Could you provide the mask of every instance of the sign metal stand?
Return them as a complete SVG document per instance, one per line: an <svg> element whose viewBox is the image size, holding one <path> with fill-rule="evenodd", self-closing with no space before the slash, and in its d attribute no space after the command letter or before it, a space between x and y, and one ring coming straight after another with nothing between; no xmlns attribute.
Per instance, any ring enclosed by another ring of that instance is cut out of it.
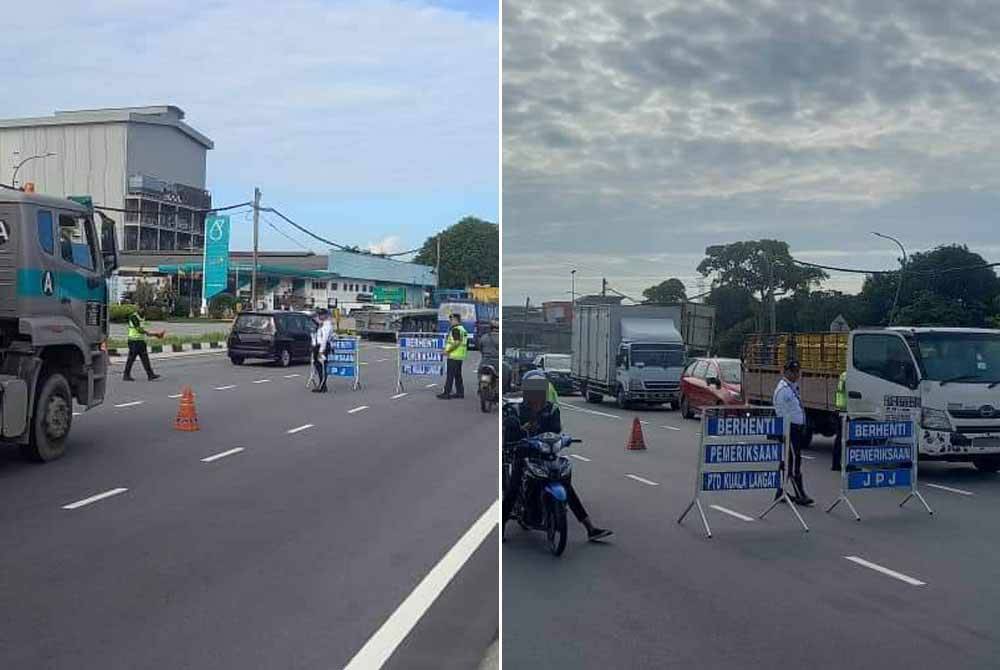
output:
<svg viewBox="0 0 1000 670"><path fill-rule="evenodd" d="M702 414L702 430L699 444L694 497L676 522L682 523L693 507L698 509L707 537L712 538L712 533L701 500L702 493L773 489L777 493L774 502L757 517L762 519L781 502L786 502L805 531L809 529L785 488L785 470L790 440L790 426L781 418L776 416L772 408L750 407L705 408ZM744 469L751 464L756 469Z"/></svg>
<svg viewBox="0 0 1000 670"><path fill-rule="evenodd" d="M404 375L415 376L443 376L445 365L445 335L438 333L428 333L413 332L397 334L397 341L398 354L397 359L397 377L396 392L401 393L404 389L402 380Z"/></svg>
<svg viewBox="0 0 1000 670"><path fill-rule="evenodd" d="M845 503L858 522L862 521L847 492L854 490L893 488L909 488L907 494L899 504L901 508L912 498L916 498L922 503L928 514L933 515L933 511L918 489L918 428L915 420L891 421L849 420L845 415L842 419L841 462L841 487L839 495L826 510L828 514L841 502Z"/></svg>

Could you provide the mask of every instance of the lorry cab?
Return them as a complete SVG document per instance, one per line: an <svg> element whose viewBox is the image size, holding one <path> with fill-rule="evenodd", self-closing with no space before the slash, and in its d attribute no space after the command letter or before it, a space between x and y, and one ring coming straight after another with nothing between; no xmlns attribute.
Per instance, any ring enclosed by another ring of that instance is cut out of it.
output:
<svg viewBox="0 0 1000 670"><path fill-rule="evenodd" d="M973 462L980 470L1000 471L1000 330L960 328L893 328L880 330L861 330L851 333L847 364L848 414L853 417L871 416L876 419L915 418L919 424L921 457L929 459Z"/></svg>
<svg viewBox="0 0 1000 670"><path fill-rule="evenodd" d="M616 357L618 388L617 400L620 407L625 408L633 402L663 403L668 401L675 409L679 402L680 380L684 365L685 353L683 339L670 319L623 318L621 322L621 340Z"/></svg>
<svg viewBox="0 0 1000 670"><path fill-rule="evenodd" d="M30 457L46 461L61 455L71 421L73 400L89 409L103 402L106 389L108 362L103 346L107 335L108 275L117 268L117 249L113 222L102 219L100 237L87 198L79 202L2 186L0 190L0 420L0 441L19 442Z"/></svg>

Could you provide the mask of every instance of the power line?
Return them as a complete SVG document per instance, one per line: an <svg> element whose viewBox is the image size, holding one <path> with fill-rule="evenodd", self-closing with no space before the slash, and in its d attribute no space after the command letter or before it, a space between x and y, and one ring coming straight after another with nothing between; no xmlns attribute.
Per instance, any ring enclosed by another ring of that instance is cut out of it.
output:
<svg viewBox="0 0 1000 670"><path fill-rule="evenodd" d="M290 241L294 244L307 251L313 251L313 250L298 240L282 230L266 215L264 218L265 223L275 231Z"/></svg>
<svg viewBox="0 0 1000 670"><path fill-rule="evenodd" d="M315 233L295 222L274 207L261 207L260 211L272 212L297 229L315 239L331 246L339 250L344 251L349 250L347 246L334 242Z"/></svg>
<svg viewBox="0 0 1000 670"><path fill-rule="evenodd" d="M206 209L200 208L190 208L180 205L185 211L190 211L196 213L212 213L252 206L253 202L246 202L220 207ZM94 204L93 209L104 211L110 211L120 213L129 213L140 214L142 210L136 209L126 209ZM177 203L162 203L171 206L177 206Z"/></svg>
<svg viewBox="0 0 1000 670"><path fill-rule="evenodd" d="M802 266L838 272L853 274L876 275L893 275L898 274L902 270L871 270L848 268L811 263L792 258L794 263ZM965 266L921 271L907 270L906 274L912 276L933 276L957 272L985 269L1000 267L1000 263L986 263L973 266Z"/></svg>

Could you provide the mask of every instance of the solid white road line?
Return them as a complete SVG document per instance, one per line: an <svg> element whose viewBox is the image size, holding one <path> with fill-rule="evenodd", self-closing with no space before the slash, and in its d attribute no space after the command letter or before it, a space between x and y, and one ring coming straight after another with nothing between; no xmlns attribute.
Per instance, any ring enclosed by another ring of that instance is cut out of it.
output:
<svg viewBox="0 0 1000 670"><path fill-rule="evenodd" d="M378 363L385 362L389 359L377 359L378 360L374 361Z"/></svg>
<svg viewBox="0 0 1000 670"><path fill-rule="evenodd" d="M432 388L438 385L436 383L426 384L425 388Z"/></svg>
<svg viewBox="0 0 1000 670"><path fill-rule="evenodd" d="M571 457L584 462L589 462L592 460L591 459L581 456L577 454L570 454L570 458Z"/></svg>
<svg viewBox="0 0 1000 670"><path fill-rule="evenodd" d="M79 501L65 505L61 508L67 510L73 510L98 501L107 498L126 492L128 488L115 488Z"/></svg>
<svg viewBox="0 0 1000 670"><path fill-rule="evenodd" d="M856 556L845 556L844 558L854 563L886 575L914 586L923 586L927 583L909 576L868 561Z"/></svg>
<svg viewBox="0 0 1000 670"><path fill-rule="evenodd" d="M816 460L817 457L809 455L803 454L801 454L803 459L810 460Z"/></svg>
<svg viewBox="0 0 1000 670"><path fill-rule="evenodd" d="M168 398L172 399L176 399L182 397L182 394L178 393L179 394L174 394L168 395Z"/></svg>
<svg viewBox="0 0 1000 670"><path fill-rule="evenodd" d="M383 666L477 549L498 527L499 503L495 501L433 568L348 663L343 670L378 670Z"/></svg>
<svg viewBox="0 0 1000 670"><path fill-rule="evenodd" d="M298 377L301 375L298 373L294 373L292 374L284 375L284 378L289 379Z"/></svg>
<svg viewBox="0 0 1000 670"><path fill-rule="evenodd" d="M242 452L245 449L242 447L238 447L233 449L226 451L201 459L202 462L208 463L231 455Z"/></svg>
<svg viewBox="0 0 1000 670"><path fill-rule="evenodd" d="M144 403L144 401L133 401L131 402L123 403L114 405L115 408L123 408L135 406L140 405Z"/></svg>
<svg viewBox="0 0 1000 670"><path fill-rule="evenodd" d="M354 414L365 410L369 408L370 407L364 405L355 408L348 411L349 414Z"/></svg>
<svg viewBox="0 0 1000 670"><path fill-rule="evenodd" d="M625 474L626 477L647 485L652 486L658 486L658 483L633 474Z"/></svg>
<svg viewBox="0 0 1000 670"><path fill-rule="evenodd" d="M746 522L752 522L754 519L751 517L719 505L712 504L710 507L718 511L729 515L742 520Z"/></svg>
<svg viewBox="0 0 1000 670"><path fill-rule="evenodd" d="M665 426L661 426L661 428L669 430L678 431L682 429L677 427L668 425L663 425Z"/></svg>
<svg viewBox="0 0 1000 670"><path fill-rule="evenodd" d="M236 387L236 385L224 385L226 386L215 387L215 390L219 391L228 390Z"/></svg>
<svg viewBox="0 0 1000 670"><path fill-rule="evenodd" d="M407 392L403 392L392 396L391 399L398 399L407 396L408 394Z"/></svg>
<svg viewBox="0 0 1000 670"><path fill-rule="evenodd" d="M392 346L380 345L379 348L385 350L394 350L398 347Z"/></svg>
<svg viewBox="0 0 1000 670"><path fill-rule="evenodd" d="M314 424L306 424L299 427L288 430L286 434L294 434L310 428L314 426Z"/></svg>
<svg viewBox="0 0 1000 670"><path fill-rule="evenodd" d="M921 485L958 494L966 496L972 496L976 495L973 492L941 485L926 482Z"/></svg>
<svg viewBox="0 0 1000 670"><path fill-rule="evenodd" d="M269 383L272 381L269 379L259 379L261 380L256 380L252 382L254 384L258 384Z"/></svg>

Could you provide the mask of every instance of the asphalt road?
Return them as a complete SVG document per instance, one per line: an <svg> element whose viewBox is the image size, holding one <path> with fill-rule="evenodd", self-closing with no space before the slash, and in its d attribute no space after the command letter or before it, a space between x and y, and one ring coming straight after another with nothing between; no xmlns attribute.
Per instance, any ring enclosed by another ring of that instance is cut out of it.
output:
<svg viewBox="0 0 1000 670"><path fill-rule="evenodd" d="M585 441L574 447L574 483L594 521L617 532L607 544L586 544L582 527L571 521L569 546L561 559L548 555L541 533L528 533L509 523L503 548L503 656L505 668L760 668L995 668L999 637L995 623L1000 607L1000 476L981 474L968 465L928 464L921 466L921 490L935 512L931 517L913 500L900 510L898 491L859 492L852 497L863 519L859 524L842 505L829 515L823 511L837 496L840 476L830 470L830 441L820 439L804 461L805 484L818 505L801 511L812 531L804 533L784 504L761 520L755 517L769 505L771 493L737 492L706 497L706 502L726 509L705 508L715 537L706 539L696 511L679 526L676 521L694 494L699 422L683 420L678 413L664 410L625 412L608 405L588 405L577 397L562 400L564 429ZM642 420L648 450L626 452L624 448L634 415Z"/></svg>
<svg viewBox="0 0 1000 670"><path fill-rule="evenodd" d="M23 462L13 447L0 452L0 668L47 669L316 668L371 667L406 668L478 668L498 635L497 424L495 415L481 414L473 392L463 401L436 400L435 379L414 378L398 398L395 389L395 351L376 344L363 347L362 390L354 392L341 380L330 380L336 392L325 396L306 392L307 366L231 365L223 355L209 354L155 360L161 381L128 384L115 378L107 404L75 418L70 451L64 459L40 466ZM187 434L171 429L183 384L194 387L201 431Z"/></svg>

